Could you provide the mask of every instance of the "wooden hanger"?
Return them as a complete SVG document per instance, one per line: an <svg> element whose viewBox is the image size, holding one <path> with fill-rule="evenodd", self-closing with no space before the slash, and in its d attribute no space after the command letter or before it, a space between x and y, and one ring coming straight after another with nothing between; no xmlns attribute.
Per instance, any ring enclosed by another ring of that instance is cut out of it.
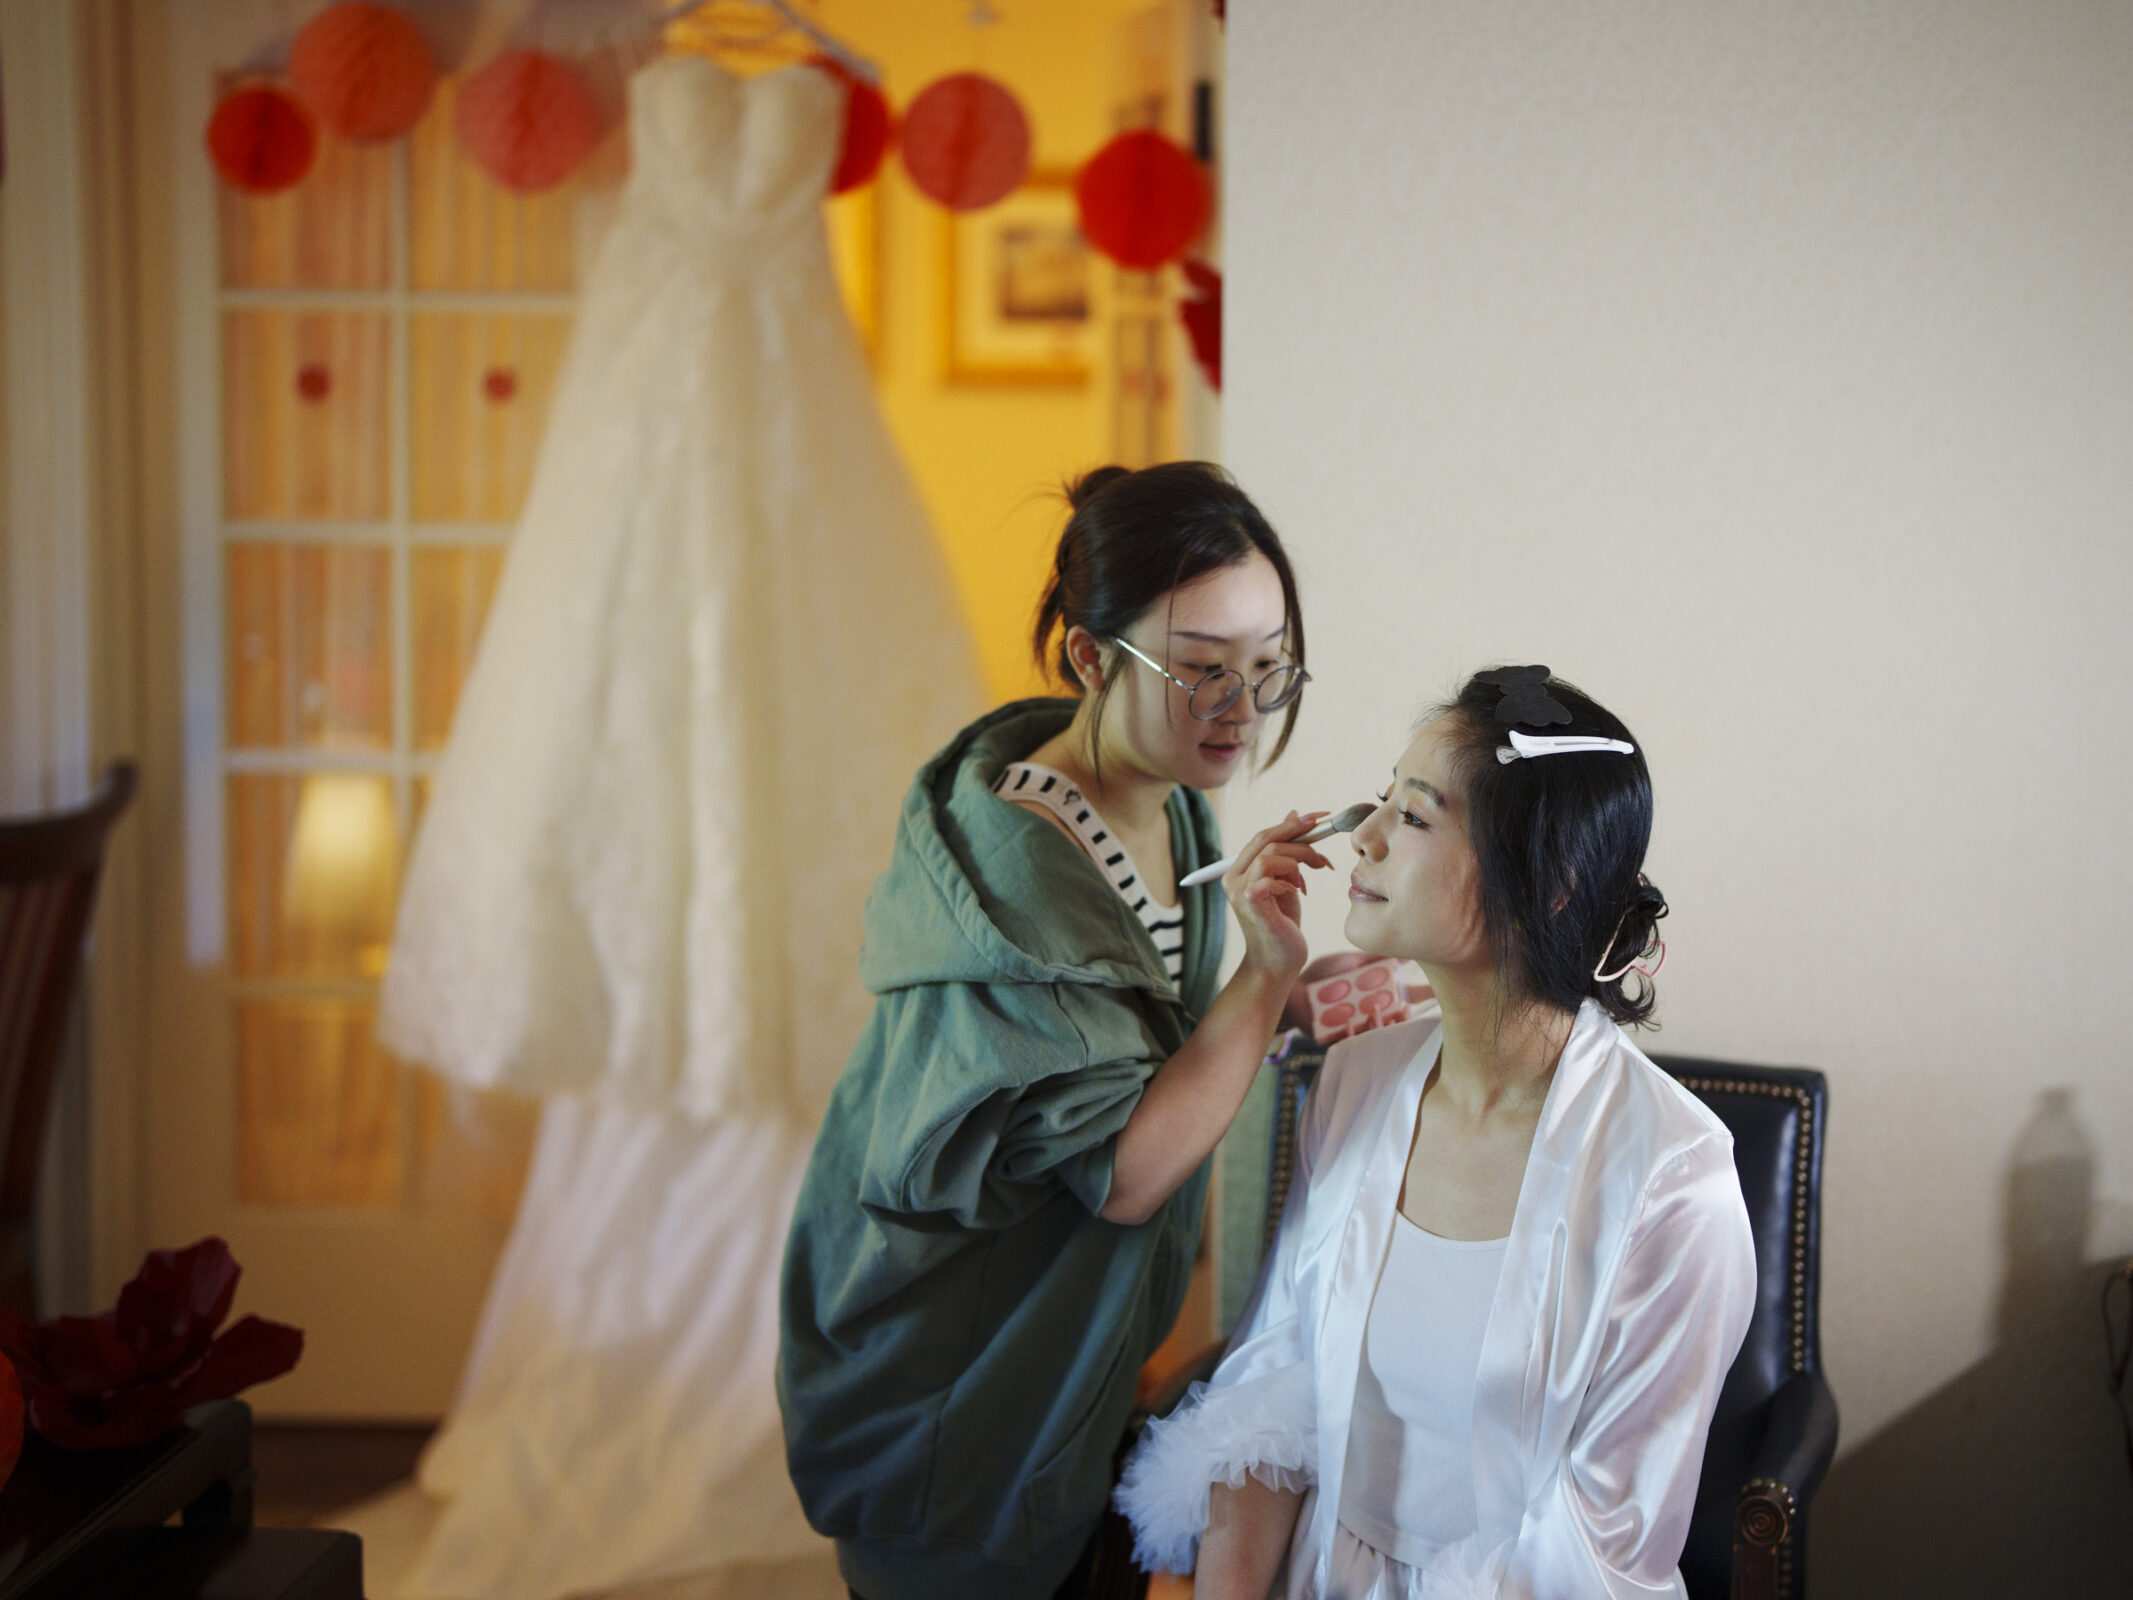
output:
<svg viewBox="0 0 2133 1600"><path fill-rule="evenodd" d="M705 24L708 43L730 45L747 53L778 53L790 45L793 34L864 81L878 84L882 75L879 66L844 43L785 0L685 0L665 7L657 16L658 29L692 17Z"/></svg>

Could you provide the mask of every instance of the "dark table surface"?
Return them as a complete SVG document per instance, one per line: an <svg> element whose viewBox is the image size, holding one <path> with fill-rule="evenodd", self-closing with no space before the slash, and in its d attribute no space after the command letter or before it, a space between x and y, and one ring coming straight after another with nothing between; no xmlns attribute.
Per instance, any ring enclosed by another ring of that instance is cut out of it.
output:
<svg viewBox="0 0 2133 1600"><path fill-rule="evenodd" d="M0 1498L0 1600L24 1600L73 1591L99 1568L122 1560L150 1532L181 1513L188 1526L246 1527L250 1524L251 1412L243 1402L228 1399L193 1408L182 1427L137 1448L66 1452L31 1434Z"/></svg>

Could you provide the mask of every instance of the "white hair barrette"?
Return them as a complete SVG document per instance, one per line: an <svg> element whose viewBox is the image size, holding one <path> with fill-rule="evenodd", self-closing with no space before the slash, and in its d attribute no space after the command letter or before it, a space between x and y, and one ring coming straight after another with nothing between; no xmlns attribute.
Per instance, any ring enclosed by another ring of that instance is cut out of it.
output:
<svg viewBox="0 0 2133 1600"><path fill-rule="evenodd" d="M1588 735L1531 735L1513 729L1508 732L1509 744L1496 748L1498 762L1506 764L1519 759L1569 753L1604 752L1633 754L1635 746L1627 741Z"/></svg>

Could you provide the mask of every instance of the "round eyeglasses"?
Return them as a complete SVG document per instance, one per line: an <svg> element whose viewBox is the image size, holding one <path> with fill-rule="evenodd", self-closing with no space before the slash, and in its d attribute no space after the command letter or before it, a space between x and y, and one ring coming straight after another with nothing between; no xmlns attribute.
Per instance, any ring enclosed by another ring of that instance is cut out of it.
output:
<svg viewBox="0 0 2133 1600"><path fill-rule="evenodd" d="M1230 668L1211 668L1195 683L1188 684L1121 637L1114 636L1111 641L1188 693L1188 709L1195 720L1212 721L1227 712L1244 692L1248 684L1242 674ZM1301 665L1287 664L1274 668L1250 686L1254 706L1261 714L1271 714L1292 704L1312 677Z"/></svg>

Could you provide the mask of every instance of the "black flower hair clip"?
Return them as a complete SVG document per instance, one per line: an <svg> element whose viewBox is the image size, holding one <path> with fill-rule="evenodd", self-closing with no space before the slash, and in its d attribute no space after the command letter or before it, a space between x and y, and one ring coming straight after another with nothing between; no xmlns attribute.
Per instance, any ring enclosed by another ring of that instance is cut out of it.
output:
<svg viewBox="0 0 2133 1600"><path fill-rule="evenodd" d="M1546 691L1551 669L1544 665L1527 665L1477 674L1477 681L1499 689L1503 696L1495 710L1496 721L1506 725L1543 727L1570 723L1573 719L1572 712Z"/></svg>

